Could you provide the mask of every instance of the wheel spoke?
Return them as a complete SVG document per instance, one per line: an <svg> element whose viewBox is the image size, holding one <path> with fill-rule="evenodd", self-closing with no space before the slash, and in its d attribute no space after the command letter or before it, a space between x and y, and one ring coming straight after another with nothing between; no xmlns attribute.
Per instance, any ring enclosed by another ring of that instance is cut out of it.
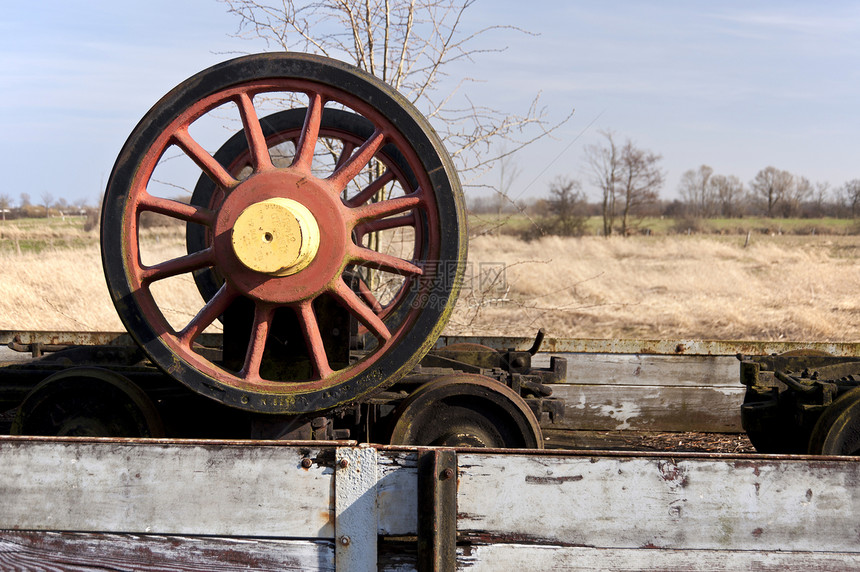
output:
<svg viewBox="0 0 860 572"><path fill-rule="evenodd" d="M359 193L345 202L346 206L351 207L356 207L365 203L371 199L386 185L393 181L395 177L394 173L390 170L386 170L381 176L372 182Z"/></svg>
<svg viewBox="0 0 860 572"><path fill-rule="evenodd" d="M174 200L157 197L147 194L143 194L140 199L138 206L138 210L153 212L186 221L205 225L210 227L214 225L216 214L214 211L203 207L187 204Z"/></svg>
<svg viewBox="0 0 860 572"><path fill-rule="evenodd" d="M191 272L198 269L212 266L214 263L214 253L211 247L187 255L168 260L152 266L145 267L141 267L138 276L141 282L146 284L181 274Z"/></svg>
<svg viewBox="0 0 860 572"><path fill-rule="evenodd" d="M382 132L377 130L360 148L347 159L341 167L336 170L328 179L335 191L339 193L346 188L347 184L355 178L369 163L372 158L382 146L386 137Z"/></svg>
<svg viewBox="0 0 860 572"><path fill-rule="evenodd" d="M342 279L336 281L332 293L341 303L344 307L352 313L375 337L383 341L386 341L391 338L391 334L387 327L371 308L366 305L361 299Z"/></svg>
<svg viewBox="0 0 860 572"><path fill-rule="evenodd" d="M296 311L305 340L310 360L315 373L321 379L325 379L334 373L330 366L324 346L321 334L311 300L307 300L302 302L296 307Z"/></svg>
<svg viewBox="0 0 860 572"><path fill-rule="evenodd" d="M383 311L383 307L370 289L366 282L359 276L357 279L358 292L361 297L370 307L374 313L379 314Z"/></svg>
<svg viewBox="0 0 860 572"><path fill-rule="evenodd" d="M293 161L292 166L298 169L306 172L310 172L317 140L318 140L324 102L321 95L317 93L313 93L309 95L309 104L299 141L296 146L296 152Z"/></svg>
<svg viewBox="0 0 860 572"><path fill-rule="evenodd" d="M270 330L275 308L269 305L257 304L255 308L254 321L251 332L251 336L247 350L243 367L238 376L252 381L261 379L259 371L268 336Z"/></svg>
<svg viewBox="0 0 860 572"><path fill-rule="evenodd" d="M250 151L252 164L255 172L259 172L272 169L273 167L265 137L250 96L245 91L239 95L237 102Z"/></svg>
<svg viewBox="0 0 860 572"><path fill-rule="evenodd" d="M353 244L349 249L349 253L352 263L371 268L383 270L395 274L402 275L419 276L425 274L422 268L412 263L400 258Z"/></svg>
<svg viewBox="0 0 860 572"><path fill-rule="evenodd" d="M186 128L178 129L173 135L173 138L176 143L217 185L223 189L230 189L237 185L238 181L230 175L227 171L218 161L193 139Z"/></svg>
<svg viewBox="0 0 860 572"><path fill-rule="evenodd" d="M227 309L232 302L239 294L229 286L226 281L212 298L198 313L177 335L178 341L187 347L190 347L194 340Z"/></svg>
<svg viewBox="0 0 860 572"><path fill-rule="evenodd" d="M406 215L398 217L393 217L368 221L361 223L356 226L356 232L363 236L370 233L410 226L414 227L416 223L416 219L415 214L411 213Z"/></svg>
<svg viewBox="0 0 860 572"><path fill-rule="evenodd" d="M355 148L355 144L349 141L344 141L342 148L335 165L335 170L336 170L343 166L352 154Z"/></svg>
<svg viewBox="0 0 860 572"><path fill-rule="evenodd" d="M406 196L368 204L352 209L352 215L356 221L363 221L379 219L404 212L418 206L423 201L423 197L418 193L414 193Z"/></svg>

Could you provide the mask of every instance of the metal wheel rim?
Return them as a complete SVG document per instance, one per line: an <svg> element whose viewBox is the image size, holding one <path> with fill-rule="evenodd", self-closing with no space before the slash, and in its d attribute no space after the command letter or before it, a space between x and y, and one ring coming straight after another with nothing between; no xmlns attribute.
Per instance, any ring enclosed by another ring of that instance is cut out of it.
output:
<svg viewBox="0 0 860 572"><path fill-rule="evenodd" d="M860 388L855 388L840 396L821 414L814 427L810 436L808 453L818 455L853 455L860 451Z"/></svg>
<svg viewBox="0 0 860 572"><path fill-rule="evenodd" d="M475 432L453 438L461 442L457 446L487 446L503 448L543 448L542 432L538 421L531 410L521 397L505 385L484 376L472 374L456 374L439 378L423 385L400 404L393 415L394 419L390 443L396 445L413 445L417 446L440 445L436 440L445 439L452 433L452 427L446 426L438 412L438 405L453 397L452 404L466 414L471 409L472 419L467 421ZM481 443L483 435L496 435L502 440L494 443ZM504 427L487 428L487 422L503 423ZM488 418L480 419L486 412L491 412Z"/></svg>
<svg viewBox="0 0 860 572"><path fill-rule="evenodd" d="M98 430L83 433L62 431L51 435L63 436L68 435L110 437L164 437L165 431L161 418L155 405L139 387L122 375L105 369L88 367L79 367L58 372L41 381L28 395L19 407L10 433L18 435L32 434L33 418L44 420L46 413L54 423L57 413L49 408L53 405L62 405L61 415L68 415L64 425L68 431L73 413L68 410L68 400L58 396L65 394L75 397L90 397L89 405L97 405L88 411L79 412L77 418L97 425L87 425L91 429L96 426L103 429L120 421L127 429L129 423L134 424L134 431L115 434ZM94 411L103 413L98 419L87 418L86 414Z"/></svg>

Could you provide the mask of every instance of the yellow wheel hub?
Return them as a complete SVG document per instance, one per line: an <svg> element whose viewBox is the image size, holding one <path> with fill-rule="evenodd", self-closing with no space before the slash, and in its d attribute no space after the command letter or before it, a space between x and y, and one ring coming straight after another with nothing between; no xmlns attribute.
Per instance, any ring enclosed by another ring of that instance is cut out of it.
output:
<svg viewBox="0 0 860 572"><path fill-rule="evenodd" d="M237 218L232 230L232 246L237 257L248 269L274 276L285 276L295 274L308 266L314 258L318 250L320 242L320 233L316 220L307 208L294 200L283 198L273 198L250 205Z"/></svg>

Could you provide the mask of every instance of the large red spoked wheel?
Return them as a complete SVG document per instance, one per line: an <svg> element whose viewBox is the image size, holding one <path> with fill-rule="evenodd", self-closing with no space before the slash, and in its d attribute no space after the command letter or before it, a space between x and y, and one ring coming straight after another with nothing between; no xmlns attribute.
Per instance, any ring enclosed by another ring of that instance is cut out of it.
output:
<svg viewBox="0 0 860 572"><path fill-rule="evenodd" d="M108 285L123 323L154 362L172 376L197 391L232 406L260 412L303 413L338 407L397 381L415 365L434 342L452 311L465 264L465 225L462 193L452 164L436 134L422 116L386 84L346 64L313 55L283 53L248 56L219 64L183 82L150 110L128 139L111 174L102 212L102 257ZM250 175L241 176L203 148L193 135L193 123L228 106L237 108L251 163ZM190 234L203 237L201 249L154 264L142 263L139 220L144 213L157 213L204 229ZM172 277L205 271L219 277L217 291L205 297L196 315L182 327L172 326L152 293L152 285ZM150 193L154 170L166 153L180 150L216 187L207 200L188 203ZM252 321L242 363L233 367L198 345L201 333L236 303L251 307ZM293 155L286 165L274 159L256 107L274 101L294 102L287 106L306 109ZM369 350L345 363L332 363L323 301L336 304L374 338ZM361 141L349 134L329 172L321 173L314 154L324 136L323 117L331 109L346 110L374 128ZM271 376L265 366L267 340L286 310L298 327L308 373L283 367ZM407 226L420 238L407 257L369 248L361 239L371 231ZM388 311L351 278L358 268L403 278L391 299L399 311ZM398 179L401 193L380 197L380 189Z"/></svg>

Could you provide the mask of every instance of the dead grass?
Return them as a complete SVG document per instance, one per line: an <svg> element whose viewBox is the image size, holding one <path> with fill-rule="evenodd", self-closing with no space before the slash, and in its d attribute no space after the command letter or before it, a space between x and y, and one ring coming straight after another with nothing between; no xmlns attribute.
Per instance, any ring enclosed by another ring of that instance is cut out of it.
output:
<svg viewBox="0 0 860 572"><path fill-rule="evenodd" d="M744 249L742 237L640 237L604 239L595 237L573 238L547 238L530 244L505 236L475 238L469 247L474 286L462 295L449 332L468 335L532 335L539 326L555 337L617 338L659 338L854 341L860 338L860 298L856 294L860 268L856 265L860 240L850 237L760 237ZM481 282L481 269L493 267L492 261L507 264L504 282L489 290Z"/></svg>
<svg viewBox="0 0 860 572"><path fill-rule="evenodd" d="M509 236L482 236L471 241L469 279L446 333L454 335L496 335L531 336L541 326L553 337L857 341L860 337L860 297L856 293L859 275L860 237L782 236L754 238L749 247L743 248L744 237L696 236L567 239L552 237L529 243ZM87 234L83 246L61 247L63 236L40 252L0 249L0 329L122 330L105 285L97 241ZM184 325L202 303L190 278L186 275L164 288L158 303L167 310L169 322ZM177 232L153 232L145 237L156 260L182 255L184 239Z"/></svg>
<svg viewBox="0 0 860 572"><path fill-rule="evenodd" d="M124 329L113 305L104 278L99 247L92 243L78 248L45 248L39 252L25 251L19 254L15 251L0 251L0 329L110 331L120 331ZM169 322L175 326L185 325L203 304L190 275L170 279L159 285L154 295ZM182 239L177 233L169 234L155 234L145 239L150 244L147 253L155 260L163 260L181 255L184 247Z"/></svg>
<svg viewBox="0 0 860 572"><path fill-rule="evenodd" d="M40 253L26 252L20 254L0 251L0 329L94 330L115 331L123 329L110 300L102 272L98 246L91 246L75 249L48 249Z"/></svg>

